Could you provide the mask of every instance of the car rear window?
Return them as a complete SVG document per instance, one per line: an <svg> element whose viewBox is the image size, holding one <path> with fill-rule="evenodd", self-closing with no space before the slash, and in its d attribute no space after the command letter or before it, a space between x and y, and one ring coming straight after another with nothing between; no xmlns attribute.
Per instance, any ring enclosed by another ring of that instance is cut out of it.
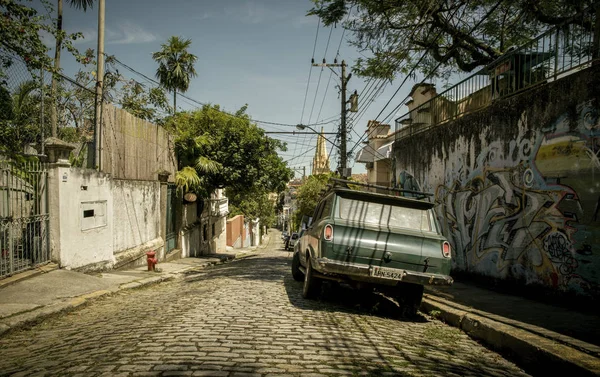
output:
<svg viewBox="0 0 600 377"><path fill-rule="evenodd" d="M364 223L378 224L389 227L396 227L427 231L431 231L431 226L429 216L427 210L397 206L386 204L356 200L340 197L338 218Z"/></svg>

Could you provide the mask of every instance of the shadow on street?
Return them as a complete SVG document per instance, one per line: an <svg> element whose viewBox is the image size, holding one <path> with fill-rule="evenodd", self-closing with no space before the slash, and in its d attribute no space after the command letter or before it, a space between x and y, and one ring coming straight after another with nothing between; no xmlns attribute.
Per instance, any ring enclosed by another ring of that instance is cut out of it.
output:
<svg viewBox="0 0 600 377"><path fill-rule="evenodd" d="M296 307L303 310L336 311L375 316L413 322L428 322L423 316L419 315L415 318L405 318L401 316L399 307L396 302L382 295L370 291L356 290L347 285L325 280L320 297L315 300L308 300L302 297L303 282L298 282L293 279L291 273L291 253L273 257L268 257L257 255L222 265L210 267L203 270L189 272L186 281L190 282L206 281L218 278L228 278L238 280L242 279L260 281L282 281L290 302Z"/></svg>

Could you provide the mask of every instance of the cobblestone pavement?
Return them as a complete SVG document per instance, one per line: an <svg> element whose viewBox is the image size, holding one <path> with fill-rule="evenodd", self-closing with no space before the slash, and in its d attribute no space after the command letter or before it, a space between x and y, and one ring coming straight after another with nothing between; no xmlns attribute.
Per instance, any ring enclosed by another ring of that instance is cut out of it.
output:
<svg viewBox="0 0 600 377"><path fill-rule="evenodd" d="M514 376L525 375L518 367L473 341L466 335L427 316L411 321L398 319L398 307L382 296L360 294L344 287L325 286L321 300L307 301L301 297L302 283L294 282L290 273L290 254L279 248L268 248L252 257L189 274L186 278L141 289L125 291L99 300L80 310L49 320L30 329L12 333L0 340L0 375L147 376L267 376L290 375L313 376L397 376L445 375L450 376Z"/></svg>

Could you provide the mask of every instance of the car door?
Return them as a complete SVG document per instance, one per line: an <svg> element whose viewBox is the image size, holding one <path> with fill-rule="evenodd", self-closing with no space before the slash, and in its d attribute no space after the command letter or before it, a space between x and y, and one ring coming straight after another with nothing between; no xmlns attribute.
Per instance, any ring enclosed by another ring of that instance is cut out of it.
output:
<svg viewBox="0 0 600 377"><path fill-rule="evenodd" d="M314 225L317 220L317 216L321 211L323 205L323 201L320 201L317 205L313 214L312 221L309 225L305 232L303 246L300 250L300 259L302 265L306 266L307 255L306 252L309 248L314 248L318 243L318 232L315 232L315 228Z"/></svg>
<svg viewBox="0 0 600 377"><path fill-rule="evenodd" d="M331 194L321 201L315 212L310 230L310 236L308 240L308 246L314 253L314 257L322 257L321 242L323 234L323 229L326 223L330 221L331 211L335 195Z"/></svg>

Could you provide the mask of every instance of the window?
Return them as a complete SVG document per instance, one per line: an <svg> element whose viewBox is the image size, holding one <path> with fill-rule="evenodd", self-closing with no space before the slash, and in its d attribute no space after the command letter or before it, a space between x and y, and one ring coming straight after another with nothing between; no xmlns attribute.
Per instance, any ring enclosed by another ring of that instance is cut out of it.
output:
<svg viewBox="0 0 600 377"><path fill-rule="evenodd" d="M215 237L216 236L215 223L213 223L212 226L212 237Z"/></svg>
<svg viewBox="0 0 600 377"><path fill-rule="evenodd" d="M333 202L333 195L329 197L324 201L323 200L316 210L313 222L315 222L321 219L321 218L330 216L332 206Z"/></svg>
<svg viewBox="0 0 600 377"><path fill-rule="evenodd" d="M331 213L331 209L333 204L333 196L329 197L324 204L322 212L320 215L320 218L327 217L329 217Z"/></svg>
<svg viewBox="0 0 600 377"><path fill-rule="evenodd" d="M378 224L390 227L395 227L427 231L431 231L431 227L430 218L427 210L417 209L372 202L362 201L344 198L340 198L339 205L339 218L363 223Z"/></svg>
<svg viewBox="0 0 600 377"><path fill-rule="evenodd" d="M208 238L207 229L207 224L204 224L203 227L203 239L205 242Z"/></svg>

